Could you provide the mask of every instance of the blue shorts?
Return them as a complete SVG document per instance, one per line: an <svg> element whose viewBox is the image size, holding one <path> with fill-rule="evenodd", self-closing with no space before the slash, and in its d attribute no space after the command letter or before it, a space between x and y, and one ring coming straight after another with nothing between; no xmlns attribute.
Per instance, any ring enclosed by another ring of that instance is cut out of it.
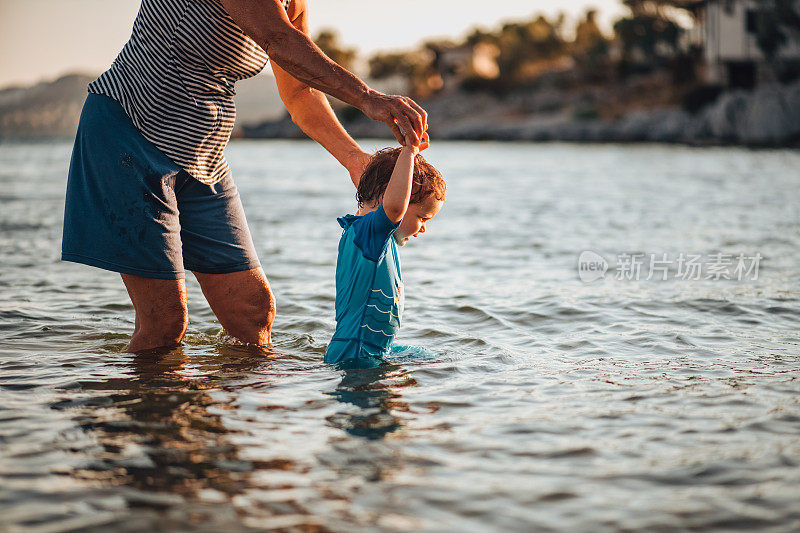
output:
<svg viewBox="0 0 800 533"><path fill-rule="evenodd" d="M89 94L83 107L70 164L63 229L62 259L127 274L157 279L182 279L185 269L202 273L221 274L253 269L260 266L247 225L239 194L230 174L214 185L205 185L190 176L141 135L118 102L106 96Z"/></svg>

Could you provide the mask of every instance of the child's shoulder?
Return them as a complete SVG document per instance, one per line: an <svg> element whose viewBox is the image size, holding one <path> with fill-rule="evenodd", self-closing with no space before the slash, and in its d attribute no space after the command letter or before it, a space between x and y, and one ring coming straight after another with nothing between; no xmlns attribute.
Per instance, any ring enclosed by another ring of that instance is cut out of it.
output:
<svg viewBox="0 0 800 533"><path fill-rule="evenodd" d="M388 224L394 226L386 215L381 203L376 209L361 215L347 214L336 219L342 228L347 229L353 226L363 225L368 226L376 225L383 226Z"/></svg>
<svg viewBox="0 0 800 533"><path fill-rule="evenodd" d="M364 217L356 215L350 214L345 215L337 218L337 221L342 228L346 230L350 228L354 223L363 218Z"/></svg>
<svg viewBox="0 0 800 533"><path fill-rule="evenodd" d="M342 239L351 241L363 254L367 258L373 261L379 261L385 251L388 244L392 239L392 235L399 224L393 223L388 219L381 204L377 209L361 215L348 214L337 219L343 230Z"/></svg>

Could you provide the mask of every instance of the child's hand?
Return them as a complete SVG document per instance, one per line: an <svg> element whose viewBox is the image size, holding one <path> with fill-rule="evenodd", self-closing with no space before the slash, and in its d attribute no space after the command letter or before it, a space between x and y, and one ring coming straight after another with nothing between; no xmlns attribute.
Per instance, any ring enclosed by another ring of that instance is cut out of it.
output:
<svg viewBox="0 0 800 533"><path fill-rule="evenodd" d="M427 131L423 133L423 134L418 145L404 145L402 150L410 151L414 155L415 155L429 147L430 143L429 137Z"/></svg>
<svg viewBox="0 0 800 533"><path fill-rule="evenodd" d="M430 144L430 139L427 130L427 124L425 124L425 128L423 131L421 136L417 136L415 132L412 132L414 139L418 142L416 145L405 142L401 143L402 146L417 146L420 152L428 148ZM396 119L394 123L397 123Z"/></svg>
<svg viewBox="0 0 800 533"><path fill-rule="evenodd" d="M406 145L402 147L401 151L401 155L404 153L414 156L418 154L420 150L419 146L410 145Z"/></svg>
<svg viewBox="0 0 800 533"><path fill-rule="evenodd" d="M430 140L429 135L427 131L424 131L420 141L421 141L419 145L419 152L423 151L424 150L429 147L430 143Z"/></svg>

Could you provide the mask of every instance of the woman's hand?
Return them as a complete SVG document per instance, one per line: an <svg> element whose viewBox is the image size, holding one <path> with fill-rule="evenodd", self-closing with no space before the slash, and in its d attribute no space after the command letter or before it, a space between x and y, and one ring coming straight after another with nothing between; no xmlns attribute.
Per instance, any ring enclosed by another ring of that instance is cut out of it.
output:
<svg viewBox="0 0 800 533"><path fill-rule="evenodd" d="M370 89L363 98L359 107L369 118L386 123L400 144L405 146L407 145L418 146L423 133L427 128L427 113L415 102L410 98L402 96L384 94Z"/></svg>

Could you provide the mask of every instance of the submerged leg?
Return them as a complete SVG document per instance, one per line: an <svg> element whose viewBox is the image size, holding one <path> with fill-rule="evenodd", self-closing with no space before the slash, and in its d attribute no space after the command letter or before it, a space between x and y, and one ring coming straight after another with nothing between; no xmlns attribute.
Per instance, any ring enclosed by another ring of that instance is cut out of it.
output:
<svg viewBox="0 0 800 533"><path fill-rule="evenodd" d="M185 279L167 280L147 278L125 274L121 274L122 278L135 309L135 329L126 351L134 353L164 347L171 347L179 345L186 331L188 324L188 312Z"/></svg>
<svg viewBox="0 0 800 533"><path fill-rule="evenodd" d="M225 274L212 274L194 273L211 308L227 333L242 342L250 344L267 345L271 343L271 329L276 311L275 301L265 274L260 267L249 270Z"/></svg>

